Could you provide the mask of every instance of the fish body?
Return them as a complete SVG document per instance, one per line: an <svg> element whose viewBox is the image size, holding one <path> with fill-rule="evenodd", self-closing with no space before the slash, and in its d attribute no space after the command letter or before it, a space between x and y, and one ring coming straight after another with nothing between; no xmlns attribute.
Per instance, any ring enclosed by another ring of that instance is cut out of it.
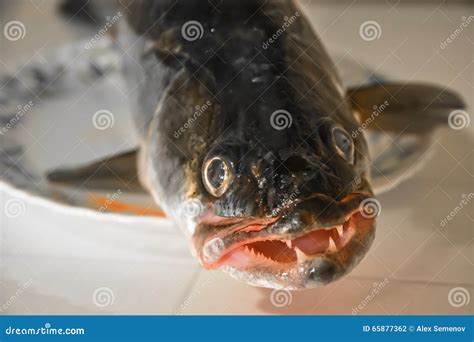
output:
<svg viewBox="0 0 474 342"><path fill-rule="evenodd" d="M294 290L311 288L331 283L349 272L364 258L374 239L377 214L380 210L371 184L375 181L385 188L395 185L384 183L388 174L410 169L429 146L429 139L434 129L446 123L447 114L453 109L463 107L462 99L445 88L425 84L383 83L345 90L334 65L302 11L291 0L251 1L222 1L217 4L199 1L130 1L126 2L126 19L118 31L117 44L124 50L123 73L134 96L132 114L141 139L138 151L115 156L77 170L56 170L49 175L50 182L81 182L99 177L97 184L109 184L110 172L96 172L103 165L115 175L132 181L136 172L142 186L189 237L194 255L206 269L222 269L235 278L251 285ZM397 160L382 152L371 162L365 134L366 127L380 134L413 135L416 139ZM383 115L374 115L373 107L385 105Z"/></svg>

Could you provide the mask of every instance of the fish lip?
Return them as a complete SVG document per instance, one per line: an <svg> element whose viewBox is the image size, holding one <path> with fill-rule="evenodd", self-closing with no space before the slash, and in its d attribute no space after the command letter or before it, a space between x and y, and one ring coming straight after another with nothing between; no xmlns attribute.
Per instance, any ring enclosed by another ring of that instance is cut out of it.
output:
<svg viewBox="0 0 474 342"><path fill-rule="evenodd" d="M201 249L197 250L197 254L203 266L209 269L221 268L222 266L226 266L222 259L231 252L241 247L250 243L269 240L274 241L282 241L293 240L319 230L328 229L335 226L343 224L348 221L350 217L361 211L360 206L361 202L365 199L373 197L373 194L368 192L354 192L337 202L342 203L350 196L359 196L353 204L346 210L344 215L337 220L313 226L309 228L283 233L275 232L275 227L281 225L285 225L282 213L278 217L246 220L241 220L236 224L225 230L209 236L205 239L201 245ZM304 203L317 196L326 196L317 193L317 195L297 203ZM326 253L315 254L313 259L324 255ZM255 228L256 223L259 223L259 227ZM254 227L250 232L249 227Z"/></svg>

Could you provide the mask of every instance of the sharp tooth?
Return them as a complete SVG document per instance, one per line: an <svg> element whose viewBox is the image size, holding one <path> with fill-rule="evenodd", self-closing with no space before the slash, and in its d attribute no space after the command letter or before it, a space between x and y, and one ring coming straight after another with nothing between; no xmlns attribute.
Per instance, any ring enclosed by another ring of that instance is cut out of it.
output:
<svg viewBox="0 0 474 342"><path fill-rule="evenodd" d="M336 227L339 237L341 237L343 234L343 227L344 226L340 225Z"/></svg>
<svg viewBox="0 0 474 342"><path fill-rule="evenodd" d="M291 249L292 249L292 240L285 240L286 245Z"/></svg>
<svg viewBox="0 0 474 342"><path fill-rule="evenodd" d="M332 237L329 237L329 245L328 250L331 251L337 251L337 247L335 243L335 242Z"/></svg>
<svg viewBox="0 0 474 342"><path fill-rule="evenodd" d="M303 262L311 258L308 256L302 251L297 247L295 247L294 250L297 256L298 263L299 262Z"/></svg>
<svg viewBox="0 0 474 342"><path fill-rule="evenodd" d="M256 252L253 248L248 248L252 256L252 257L257 258L258 258L259 254L260 253Z"/></svg>

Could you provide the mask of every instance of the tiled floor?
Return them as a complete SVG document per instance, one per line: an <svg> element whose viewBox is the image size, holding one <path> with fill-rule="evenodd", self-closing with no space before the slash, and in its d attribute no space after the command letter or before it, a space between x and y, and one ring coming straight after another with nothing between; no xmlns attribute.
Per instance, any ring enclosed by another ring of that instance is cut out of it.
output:
<svg viewBox="0 0 474 342"><path fill-rule="evenodd" d="M473 253L474 203L468 202L445 227L439 222L458 206L464 196L474 192L473 123L469 127L458 131L446 129L440 133L432 147L434 155L421 172L392 191L381 196L382 210L374 246L361 264L347 277L324 288L290 294L249 287L234 280L220 272L201 271L187 252L187 243L169 222L158 231L147 221L132 229L124 223L97 221L87 217L67 217L47 212L41 205L26 204L25 215L18 218L0 217L1 244L0 311L13 314L27 313L204 314L473 314L471 297L474 293ZM474 77L474 21L443 50L439 45L458 28L464 18L474 15L474 7L466 4L448 5L442 1L404 4L383 1L373 4L358 1L326 2L322 3L303 1L306 12L330 50L349 54L356 60L394 79L432 81L452 88L463 94L472 114ZM46 37L53 37L41 52L63 44L67 38L83 36L86 32L79 27L67 26L50 17L52 3L45 1L10 2L0 16L2 22L15 19L39 30L30 30L20 45L0 40L1 60L4 66L10 66L22 59L26 60L43 45ZM359 35L359 25L368 20L376 21L381 26L381 37L373 41L363 41ZM2 190L0 205L16 195Z"/></svg>

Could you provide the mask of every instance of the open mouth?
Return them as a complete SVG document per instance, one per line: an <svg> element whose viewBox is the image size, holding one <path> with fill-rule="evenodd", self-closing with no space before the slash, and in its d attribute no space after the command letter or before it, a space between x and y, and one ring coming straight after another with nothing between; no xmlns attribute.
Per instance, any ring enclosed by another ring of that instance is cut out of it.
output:
<svg viewBox="0 0 474 342"><path fill-rule="evenodd" d="M361 234L372 226L374 218L365 218L358 209L348 215L343 223L328 227L313 227L309 229L304 229L298 234L279 235L273 232L271 228L273 224L266 226L251 226L234 233L232 239L225 241L225 237L216 237L209 240L204 244L202 259L205 268L218 268L222 266L229 266L241 270L258 267L288 268L323 255L338 253L357 235Z"/></svg>

